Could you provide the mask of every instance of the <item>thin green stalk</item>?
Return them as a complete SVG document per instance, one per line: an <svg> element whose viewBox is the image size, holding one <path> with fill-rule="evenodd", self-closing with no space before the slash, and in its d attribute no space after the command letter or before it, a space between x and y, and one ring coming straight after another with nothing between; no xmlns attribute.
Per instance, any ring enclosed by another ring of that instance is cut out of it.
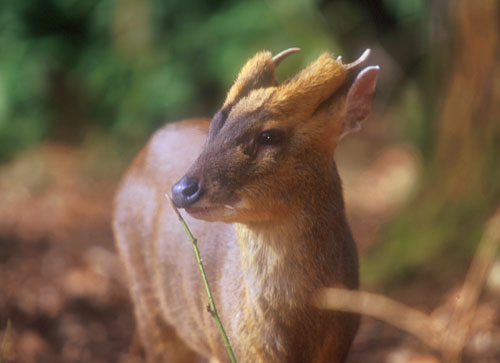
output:
<svg viewBox="0 0 500 363"><path fill-rule="evenodd" d="M5 357L7 346L8 341L11 328L11 324L9 319L7 322L7 324L6 328L4 332L4 333L0 347L0 363L2 363L6 362Z"/></svg>
<svg viewBox="0 0 500 363"><path fill-rule="evenodd" d="M193 235L190 230L187 224L168 194L166 196L179 219L191 242L192 243L197 262L201 273L204 284L209 300L209 308L211 313L215 320L227 350L229 356L232 362L236 363L236 359L232 350L230 343L218 314L213 297L206 275L202 262L202 261L197 244L197 239Z"/></svg>

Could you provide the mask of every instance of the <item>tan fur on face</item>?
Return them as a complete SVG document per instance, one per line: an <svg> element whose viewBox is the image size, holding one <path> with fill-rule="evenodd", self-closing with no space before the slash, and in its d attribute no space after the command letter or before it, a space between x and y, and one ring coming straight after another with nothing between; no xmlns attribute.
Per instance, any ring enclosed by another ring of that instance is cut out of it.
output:
<svg viewBox="0 0 500 363"><path fill-rule="evenodd" d="M347 71L345 66L330 55L325 53L294 77L280 85L276 84L274 65L270 53L259 53L247 62L230 91L223 108L227 113L226 118L217 120L217 131L209 138L207 146L197 162L189 169L189 174L202 180L206 191L197 205L230 205L236 208L229 213L226 209L221 215L222 209L212 209L206 213L206 221L214 218L228 222L241 222L258 219L278 218L285 212L291 212L291 206L300 206L303 202L301 195L296 203L291 203L294 195L293 190L300 184L292 170L301 170L300 175L311 168L311 162L304 163L305 155L321 150L321 160L316 158L319 164L330 162L342 126L343 108L342 95L336 93L346 79ZM276 128L285 134L286 142L281 146L288 148L288 157L278 162L279 156L275 151L263 148L255 155L244 151L253 148L260 132ZM242 201L247 208L240 208ZM234 205L239 199L240 205ZM268 184L268 188L261 187Z"/></svg>
<svg viewBox="0 0 500 363"><path fill-rule="evenodd" d="M335 60L332 55L325 53L290 80L278 85L275 74L275 67L272 61L271 52L261 52L249 60L242 69L237 79L229 92L223 107L229 106L228 125L235 122L242 123L246 115L262 110L266 111L269 118L266 123L271 123L276 127L293 126L303 121L307 121L303 131L307 134L324 136L317 141L324 143L328 143L327 147L333 151L336 145L336 138L342 129L341 120L343 116L342 102L330 102L329 107L325 107L317 112L319 107L328 99L332 97L345 81L348 71L341 61Z"/></svg>
<svg viewBox="0 0 500 363"><path fill-rule="evenodd" d="M276 91L276 87L270 87L268 88L258 89L251 92L248 96L241 99L231 110L229 117L230 120L232 116L237 115L241 115L251 113L263 108L266 107L273 95Z"/></svg>
<svg viewBox="0 0 500 363"><path fill-rule="evenodd" d="M241 70L236 81L230 90L223 107L238 101L232 113L244 111L248 113L263 106L264 102L269 101L266 108L283 112L289 115L296 115L295 118L308 117L323 102L328 98L342 85L346 78L347 70L341 61L337 61L329 53L324 53L314 62L303 70L297 76L278 86L275 74L275 68L270 52L261 52L249 60Z"/></svg>

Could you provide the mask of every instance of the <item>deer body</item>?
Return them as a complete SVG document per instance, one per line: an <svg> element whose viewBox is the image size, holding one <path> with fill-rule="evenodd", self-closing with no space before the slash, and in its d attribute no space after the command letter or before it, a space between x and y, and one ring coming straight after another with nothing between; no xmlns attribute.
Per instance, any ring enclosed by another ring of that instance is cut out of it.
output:
<svg viewBox="0 0 500 363"><path fill-rule="evenodd" d="M224 362L228 357L213 318L207 310L207 297L192 250L184 231L163 195L171 189L175 203L187 211L186 221L196 237L221 319L239 362L343 362L358 326L358 317L350 314L319 310L310 303L315 291L323 287L334 286L355 289L358 285L357 253L345 215L340 181L333 158L333 151L339 138L366 117L367 111L358 112L372 98L376 69L368 80L359 76L345 92L339 91L347 75L318 80L318 89L325 82L332 82L328 90L311 89L313 100L310 111L292 110L293 116L286 108L295 106L287 96L276 91L274 73L276 59L262 53L252 59L242 70L222 109L212 121L194 120L168 125L157 132L136 159L124 179L117 196L114 223L115 238L128 275L139 331L149 360L161 362L191 362L211 358ZM344 69L340 62L324 58L333 72ZM300 118L308 113L319 124L302 125ZM314 64L303 72L314 73ZM322 63L320 72L328 71ZM300 77L301 87L308 87Z"/></svg>

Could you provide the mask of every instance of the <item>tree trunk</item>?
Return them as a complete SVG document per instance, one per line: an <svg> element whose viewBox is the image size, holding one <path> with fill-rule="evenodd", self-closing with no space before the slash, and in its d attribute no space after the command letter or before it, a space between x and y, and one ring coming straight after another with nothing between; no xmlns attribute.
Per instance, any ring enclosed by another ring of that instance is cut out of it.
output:
<svg viewBox="0 0 500 363"><path fill-rule="evenodd" d="M469 257L475 246L484 223L500 203L500 51L499 0L461 0L448 2L448 7L453 41L450 64L450 72L440 100L435 100L441 108L435 120L434 134L429 135L435 142L433 152L424 173L420 190L404 211L388 225L382 241L366 258L363 265L363 276L366 282L396 282L410 275L418 267L421 271L430 273L436 278L448 279L458 266L465 268Z"/></svg>

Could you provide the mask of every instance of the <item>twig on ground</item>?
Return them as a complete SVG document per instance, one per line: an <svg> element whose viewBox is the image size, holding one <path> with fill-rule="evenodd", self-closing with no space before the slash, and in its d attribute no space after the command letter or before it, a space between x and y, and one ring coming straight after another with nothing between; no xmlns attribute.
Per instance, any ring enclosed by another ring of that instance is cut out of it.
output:
<svg viewBox="0 0 500 363"><path fill-rule="evenodd" d="M325 288L319 290L314 300L315 305L319 308L343 311L367 315L380 320L412 334L424 342L431 347L439 350L441 337L445 330L443 325L435 321L428 315L389 298L378 294L362 291L356 291L339 288Z"/></svg>
<svg viewBox="0 0 500 363"><path fill-rule="evenodd" d="M447 330L455 333L447 335L443 343L443 349L445 353L445 360L449 362L457 362L461 361L462 353L467 341L471 325L474 318L479 297L498 252L500 245L500 208L487 224L474 256L460 293L455 310L451 317Z"/></svg>
<svg viewBox="0 0 500 363"><path fill-rule="evenodd" d="M165 194L181 223L193 246L194 251L196 258L202 277L204 284L209 300L209 311L215 320L222 337L227 350L229 356L232 362L237 363L233 352L228 338L226 334L221 321L217 312L215 304L202 262L202 261L197 244L197 239L193 235L190 230L187 224L168 194Z"/></svg>

